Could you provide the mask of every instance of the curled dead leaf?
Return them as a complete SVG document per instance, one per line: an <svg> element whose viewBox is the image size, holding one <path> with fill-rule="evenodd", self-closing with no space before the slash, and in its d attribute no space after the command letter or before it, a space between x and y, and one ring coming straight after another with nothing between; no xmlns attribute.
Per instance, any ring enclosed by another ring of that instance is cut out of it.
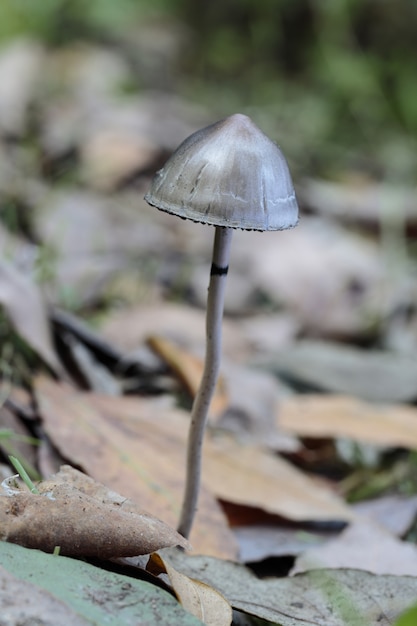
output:
<svg viewBox="0 0 417 626"><path fill-rule="evenodd" d="M39 495L25 491L0 496L0 539L51 553L58 545L63 555L88 557L109 558L147 554L163 547L178 545L189 549L189 544L174 530L162 521L143 511L139 513L123 509L117 498L113 503L85 493L72 484L61 482L59 478L39 484Z"/></svg>
<svg viewBox="0 0 417 626"><path fill-rule="evenodd" d="M167 574L174 591L178 599L184 608L193 615L198 618L207 626L230 626L233 617L232 608L230 604L219 591L207 584L197 579L191 578L177 570L172 564L169 559L169 554L162 551L151 556L152 567L156 567Z"/></svg>

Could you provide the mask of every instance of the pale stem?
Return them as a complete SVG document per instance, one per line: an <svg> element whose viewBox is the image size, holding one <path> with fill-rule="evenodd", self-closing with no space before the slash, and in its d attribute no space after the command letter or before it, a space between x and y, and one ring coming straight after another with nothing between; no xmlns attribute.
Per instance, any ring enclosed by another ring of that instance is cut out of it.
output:
<svg viewBox="0 0 417 626"><path fill-rule="evenodd" d="M195 397L191 414L191 421L189 429L187 453L186 482L184 496L178 530L185 538L189 538L194 518L196 513L201 480L202 450L207 417L212 397L215 389L219 371L221 358L222 320L223 315L225 287L231 247L232 228L216 227L215 233L211 271L207 302L206 327L206 350L204 370L199 389Z"/></svg>

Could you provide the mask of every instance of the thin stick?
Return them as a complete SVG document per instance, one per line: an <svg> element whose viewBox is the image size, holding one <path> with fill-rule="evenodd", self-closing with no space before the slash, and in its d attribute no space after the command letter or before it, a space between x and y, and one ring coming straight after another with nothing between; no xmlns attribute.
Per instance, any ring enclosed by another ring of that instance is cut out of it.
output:
<svg viewBox="0 0 417 626"><path fill-rule="evenodd" d="M188 439L186 483L178 531L178 532L188 539L196 512L201 479L202 447L208 412L217 381L221 358L222 321L223 314L225 287L230 255L232 228L216 227L214 242L212 263L207 303L206 328L206 350L204 371L199 389L193 403Z"/></svg>

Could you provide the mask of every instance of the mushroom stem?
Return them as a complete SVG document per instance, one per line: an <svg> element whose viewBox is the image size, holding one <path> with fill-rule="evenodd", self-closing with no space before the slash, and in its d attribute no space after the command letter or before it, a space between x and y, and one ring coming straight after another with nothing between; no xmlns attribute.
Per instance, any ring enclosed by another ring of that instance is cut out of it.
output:
<svg viewBox="0 0 417 626"><path fill-rule="evenodd" d="M230 255L232 228L217 226L215 232L212 262L207 302L206 327L206 350L204 370L199 389L195 397L191 414L191 421L189 429L187 455L186 483L180 519L177 531L186 538L189 537L196 512L201 479L202 449L204 435L208 412L217 381L221 357L222 319L223 315L225 287Z"/></svg>

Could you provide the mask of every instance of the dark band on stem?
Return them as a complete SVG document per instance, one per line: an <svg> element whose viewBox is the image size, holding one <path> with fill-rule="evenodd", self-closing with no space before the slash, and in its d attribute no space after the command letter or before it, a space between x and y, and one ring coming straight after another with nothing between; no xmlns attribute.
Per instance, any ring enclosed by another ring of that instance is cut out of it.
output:
<svg viewBox="0 0 417 626"><path fill-rule="evenodd" d="M219 276L227 275L228 271L228 266L223 267L219 266L214 263L211 266L210 276L216 275Z"/></svg>

